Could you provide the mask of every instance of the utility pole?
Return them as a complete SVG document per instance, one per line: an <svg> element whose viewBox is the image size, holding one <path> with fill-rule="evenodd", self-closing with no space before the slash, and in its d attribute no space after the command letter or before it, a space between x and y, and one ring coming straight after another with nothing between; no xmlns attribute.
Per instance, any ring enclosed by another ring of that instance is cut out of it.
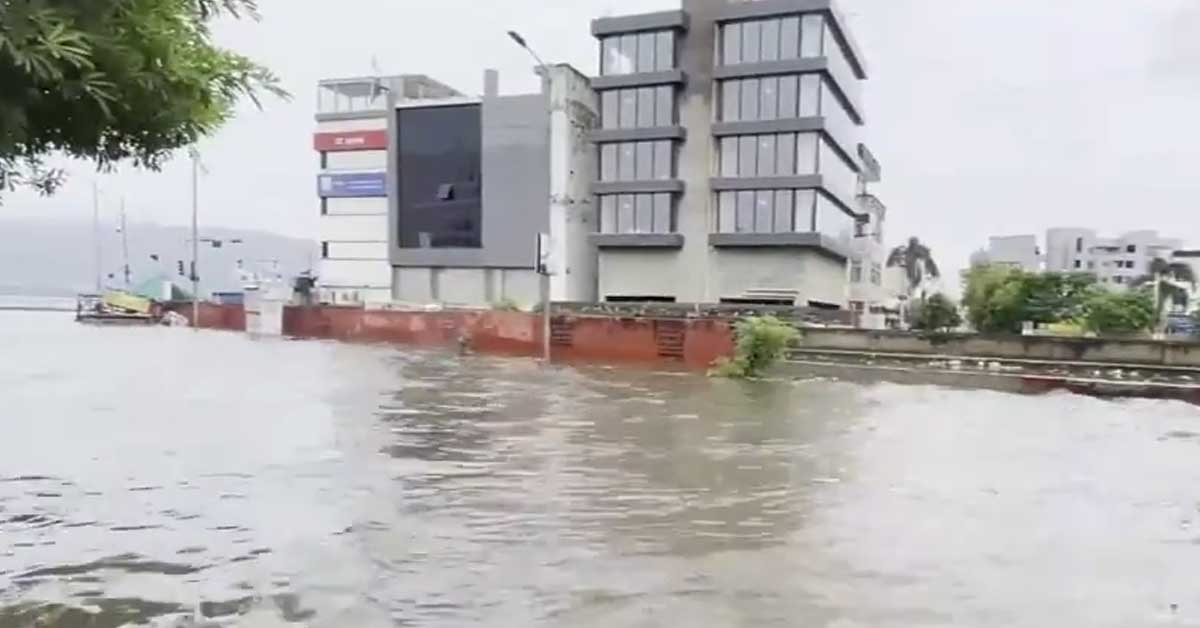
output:
<svg viewBox="0 0 1200 628"><path fill-rule="evenodd" d="M550 192L553 184L550 180L552 147L553 100L552 87L553 89L551 69L529 45L525 38L515 31L510 30L506 33L516 44L528 52L536 62L541 76L546 108L545 147L547 158L547 204L545 210L548 216L553 205ZM551 362L552 296L551 269L550 264L551 238L548 234L538 239L538 251L537 268L541 278L541 290L543 314L543 355L546 363Z"/></svg>
<svg viewBox="0 0 1200 628"><path fill-rule="evenodd" d="M102 261L100 219L99 187L97 182L93 181L93 231L95 286L95 291L97 295L101 293L103 289L102 273Z"/></svg>
<svg viewBox="0 0 1200 628"><path fill-rule="evenodd" d="M199 152L193 147L189 152L192 163L192 256L190 274L192 289L192 327L199 329L199 286L198 263L199 240L198 229L198 206L199 196L198 187L200 168Z"/></svg>
<svg viewBox="0 0 1200 628"><path fill-rule="evenodd" d="M123 270L124 286L127 291L131 289L131 270L129 262L128 234L127 227L125 199L122 197L121 208L121 228L123 256Z"/></svg>

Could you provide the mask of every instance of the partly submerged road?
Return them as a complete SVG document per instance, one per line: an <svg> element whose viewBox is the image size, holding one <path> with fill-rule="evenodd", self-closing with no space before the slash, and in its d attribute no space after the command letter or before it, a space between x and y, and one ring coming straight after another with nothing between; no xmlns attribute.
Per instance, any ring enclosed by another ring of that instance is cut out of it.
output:
<svg viewBox="0 0 1200 628"><path fill-rule="evenodd" d="M1167 401L1105 401L1063 394L1031 397L992 392L825 381L741 383L633 370L541 368L531 361L443 355L390 347L247 339L241 335L160 328L94 328L74 325L69 315L0 312L0 626L114 626L144 622L172 626L196 609L231 626L921 626L1200 626L1200 408Z"/></svg>

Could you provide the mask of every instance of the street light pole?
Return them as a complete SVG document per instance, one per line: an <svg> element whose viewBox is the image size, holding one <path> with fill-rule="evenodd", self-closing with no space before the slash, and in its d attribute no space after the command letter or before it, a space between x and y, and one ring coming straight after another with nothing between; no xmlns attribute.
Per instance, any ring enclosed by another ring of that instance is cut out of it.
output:
<svg viewBox="0 0 1200 628"><path fill-rule="evenodd" d="M102 260L101 243L99 187L98 183L93 181L93 234L95 285L95 291L97 295L101 294L103 290L102 269L103 264Z"/></svg>
<svg viewBox="0 0 1200 628"><path fill-rule="evenodd" d="M551 361L552 298L551 271L549 262L543 263L543 260L550 260L549 252L541 249L552 245L548 233L546 238L539 237L537 266L540 276L543 317L542 323L543 357L547 364ZM549 180L552 169L550 162L552 151L551 143L553 110L552 79L550 68L529 45L525 38L515 31L510 30L506 33L516 44L528 52L537 63L542 80L542 88L545 96L546 112L545 141L547 160L547 176L548 188L553 185ZM553 202L547 189L547 204L545 211L549 214Z"/></svg>
<svg viewBox="0 0 1200 628"><path fill-rule="evenodd" d="M198 263L199 238L198 231L198 187L200 164L198 151L193 148L190 152L192 167L192 256L190 274L192 289L192 328L199 329L199 286Z"/></svg>

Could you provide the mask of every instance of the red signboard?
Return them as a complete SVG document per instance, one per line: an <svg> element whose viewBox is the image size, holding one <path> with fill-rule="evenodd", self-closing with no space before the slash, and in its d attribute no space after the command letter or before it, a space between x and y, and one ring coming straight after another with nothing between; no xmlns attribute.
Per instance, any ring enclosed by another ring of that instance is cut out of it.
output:
<svg viewBox="0 0 1200 628"><path fill-rule="evenodd" d="M318 133L314 134L314 150L325 152L375 150L387 150L388 143L387 132L383 130Z"/></svg>

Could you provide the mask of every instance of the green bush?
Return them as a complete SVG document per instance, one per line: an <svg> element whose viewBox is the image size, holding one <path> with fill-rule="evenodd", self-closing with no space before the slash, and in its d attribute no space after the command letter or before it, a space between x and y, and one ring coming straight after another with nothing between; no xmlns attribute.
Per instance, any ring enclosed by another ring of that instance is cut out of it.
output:
<svg viewBox="0 0 1200 628"><path fill-rule="evenodd" d="M734 378L757 377L782 357L791 343L799 336L798 331L791 325L771 316L746 318L735 324L736 345L734 358L722 358L718 360L712 372L715 376Z"/></svg>
<svg viewBox="0 0 1200 628"><path fill-rule="evenodd" d="M912 327L919 330L935 332L952 330L962 325L962 318L954 302L942 293L936 293L924 301L916 303L912 310Z"/></svg>
<svg viewBox="0 0 1200 628"><path fill-rule="evenodd" d="M505 298L498 301L493 304L493 309L499 311L514 312L518 312L522 311L521 307L517 303L517 302L510 298Z"/></svg>
<svg viewBox="0 0 1200 628"><path fill-rule="evenodd" d="M1118 293L1100 292L1094 293L1084 306L1083 323L1087 330L1099 334L1130 334L1151 330L1156 323L1157 315L1156 305L1152 296L1140 291L1132 291L1127 293Z"/></svg>
<svg viewBox="0 0 1200 628"><path fill-rule="evenodd" d="M964 304L968 311L968 319L976 330L986 333L1020 333L1023 323L1027 321L1044 325L1078 320L1083 316L1086 303L1100 290L1093 275L1078 273L1031 273L1006 267L985 265L972 268L968 273L964 295Z"/></svg>

